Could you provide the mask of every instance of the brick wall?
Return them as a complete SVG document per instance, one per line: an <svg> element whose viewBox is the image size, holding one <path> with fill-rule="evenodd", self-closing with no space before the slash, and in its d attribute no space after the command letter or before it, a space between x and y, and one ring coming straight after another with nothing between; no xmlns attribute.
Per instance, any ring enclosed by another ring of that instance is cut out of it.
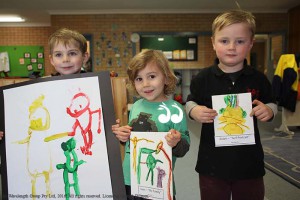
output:
<svg viewBox="0 0 300 200"><path fill-rule="evenodd" d="M198 62L172 62L172 66L176 68L199 68L207 66L213 62L215 55L212 49L209 32L211 31L211 23L217 14L126 14L107 14L103 15L57 15L51 16L51 27L28 27L24 28L8 27L0 27L0 45L42 45L45 49L45 72L47 76L54 71L51 66L47 55L49 54L47 42L49 35L58 28L65 27L77 30L82 33L93 35L93 58L95 71L108 70L114 70L121 76L126 76L126 67L128 62L135 52L139 52L139 44L131 46L128 42L131 33L136 32L194 32L201 33L198 38ZM255 14L257 23L257 33L267 33L283 31L287 33L288 27L288 13L259 13ZM108 50L107 43L110 39L113 48ZM120 58L114 57L117 49L120 54ZM126 33L127 38L124 40L119 36ZM112 66L108 68L108 64L111 58ZM105 39L103 42L100 36L105 35ZM124 50L128 50L125 58L124 54ZM102 56L104 51L105 57ZM115 34L118 37L115 39ZM120 61L118 66L118 59Z"/></svg>

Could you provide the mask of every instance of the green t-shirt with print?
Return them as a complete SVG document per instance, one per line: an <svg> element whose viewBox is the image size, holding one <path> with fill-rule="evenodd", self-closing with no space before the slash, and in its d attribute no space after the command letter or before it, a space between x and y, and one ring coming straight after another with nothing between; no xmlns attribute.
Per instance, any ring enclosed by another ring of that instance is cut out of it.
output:
<svg viewBox="0 0 300 200"><path fill-rule="evenodd" d="M175 129L181 133L181 141L172 150L172 166L174 171L174 169L177 155L184 154L188 151L190 141L185 112L181 104L171 99L163 102L150 102L145 99L140 99L134 103L130 111L129 118L129 124L132 128L132 131L147 132L167 132L171 129ZM125 146L125 155L123 163L123 167L124 179L126 185L131 185L130 178L130 154L129 139ZM175 186L174 188L174 195L175 193Z"/></svg>

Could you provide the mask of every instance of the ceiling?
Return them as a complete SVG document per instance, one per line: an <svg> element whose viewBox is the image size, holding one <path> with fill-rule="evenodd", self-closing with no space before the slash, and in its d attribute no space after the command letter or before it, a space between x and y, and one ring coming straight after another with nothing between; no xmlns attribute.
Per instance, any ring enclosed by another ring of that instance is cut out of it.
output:
<svg viewBox="0 0 300 200"><path fill-rule="evenodd" d="M63 15L74 14L114 14L151 13L218 13L230 9L241 8L252 12L267 13L273 12L278 13L287 12L289 9L299 5L299 0L218 0L0 0L0 15L19 15L27 20L26 22L18 23L6 23L0 22L0 26L50 26L50 15L54 15L59 14Z"/></svg>

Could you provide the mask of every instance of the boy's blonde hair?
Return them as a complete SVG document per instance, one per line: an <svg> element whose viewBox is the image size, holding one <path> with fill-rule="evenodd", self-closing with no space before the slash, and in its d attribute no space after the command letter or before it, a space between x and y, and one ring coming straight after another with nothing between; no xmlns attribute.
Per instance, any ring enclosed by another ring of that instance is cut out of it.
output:
<svg viewBox="0 0 300 200"><path fill-rule="evenodd" d="M213 38L217 30L218 31L219 31L228 26L238 23L243 23L247 24L252 35L252 40L254 37L256 28L255 17L250 12L242 10L230 10L232 11L228 11L221 14L216 17L212 25L212 36Z"/></svg>
<svg viewBox="0 0 300 200"><path fill-rule="evenodd" d="M171 94L175 91L177 80L176 76L174 74L173 70L170 68L169 63L162 51L156 50L146 49L148 50L144 50L132 58L129 64L129 66L127 70L127 73L129 77L130 82L129 83L129 87L133 88L137 92L134 87L135 79L136 78L139 71L145 68L148 63L154 62L161 70L166 78L167 83L164 88L164 94L167 95Z"/></svg>
<svg viewBox="0 0 300 200"><path fill-rule="evenodd" d="M53 49L57 44L61 42L66 46L70 44L72 44L79 48L82 53L83 54L87 52L87 41L85 37L80 33L74 30L66 29L68 28L61 28L63 29L59 29L52 34L49 38L48 42L50 50L50 54L54 53L53 52Z"/></svg>

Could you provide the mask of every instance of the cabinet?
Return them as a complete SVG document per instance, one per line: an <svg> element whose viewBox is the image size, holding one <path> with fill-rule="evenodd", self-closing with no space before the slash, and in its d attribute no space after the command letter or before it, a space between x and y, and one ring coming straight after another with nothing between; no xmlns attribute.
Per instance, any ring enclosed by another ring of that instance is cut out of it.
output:
<svg viewBox="0 0 300 200"><path fill-rule="evenodd" d="M128 78L124 77L112 77L111 79L112 87L112 91L114 103L114 108L116 116L116 118L121 120L121 125L126 125L128 122L128 110L127 103L128 105L127 96L127 87L126 87L128 80Z"/></svg>
<svg viewBox="0 0 300 200"><path fill-rule="evenodd" d="M30 80L29 78L2 78L4 79L0 79L0 86L10 85L11 84L22 82Z"/></svg>
<svg viewBox="0 0 300 200"><path fill-rule="evenodd" d="M128 121L128 108L127 104L128 104L127 92L127 88L128 78L126 77L113 77L111 78L112 90L114 105L115 115L116 119L120 119L121 123L120 125L127 125ZM122 143L120 146L121 156L123 160L124 157L124 153L125 147Z"/></svg>

